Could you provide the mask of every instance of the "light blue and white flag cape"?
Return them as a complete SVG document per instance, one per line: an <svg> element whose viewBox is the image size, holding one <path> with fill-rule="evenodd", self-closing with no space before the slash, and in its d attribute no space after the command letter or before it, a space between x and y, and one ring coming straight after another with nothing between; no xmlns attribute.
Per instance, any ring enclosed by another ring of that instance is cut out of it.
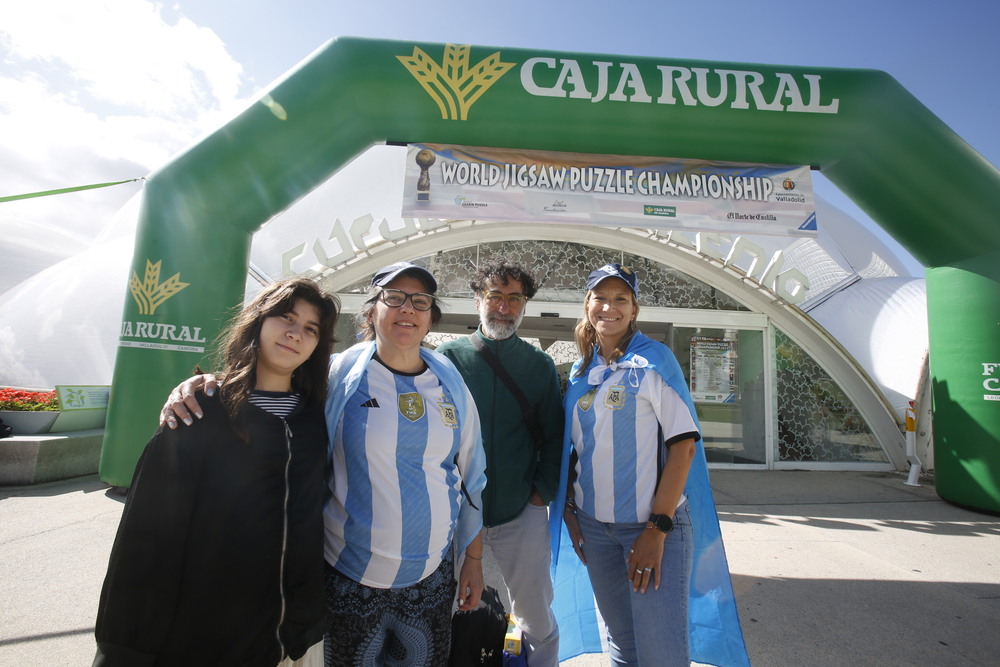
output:
<svg viewBox="0 0 1000 667"><path fill-rule="evenodd" d="M740 625L719 523L709 480L703 442L699 438L684 492L690 505L694 536L694 559L690 584L689 615L690 655L693 662L728 667L750 667ZM560 630L560 660L567 660L577 655L602 651L601 640L593 594L586 569L575 553L563 522L563 510L567 493L573 410L579 398L591 388L588 377L592 368L600 363L597 354L581 377L576 375L581 359L574 364L564 400L566 423L558 492L550 508L550 532L552 545L555 598L553 608ZM684 399L697 426L698 418L680 366L670 349L640 333L636 333L620 363L638 356L647 360L646 368L656 372Z"/></svg>

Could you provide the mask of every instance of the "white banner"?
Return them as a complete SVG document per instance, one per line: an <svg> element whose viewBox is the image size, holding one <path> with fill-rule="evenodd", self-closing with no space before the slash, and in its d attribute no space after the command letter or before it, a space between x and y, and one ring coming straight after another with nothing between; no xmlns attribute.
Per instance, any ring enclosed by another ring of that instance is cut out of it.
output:
<svg viewBox="0 0 1000 667"><path fill-rule="evenodd" d="M436 144L411 144L407 155L402 217L453 219L505 220L521 222L559 222L660 229L702 230L746 234L817 236L817 225L809 167L803 166L751 164L692 160L467 147Z"/></svg>

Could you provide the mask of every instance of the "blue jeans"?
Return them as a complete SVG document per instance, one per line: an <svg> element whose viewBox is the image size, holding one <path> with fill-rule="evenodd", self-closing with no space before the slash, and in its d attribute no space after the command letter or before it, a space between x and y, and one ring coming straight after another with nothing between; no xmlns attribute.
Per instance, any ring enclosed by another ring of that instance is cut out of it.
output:
<svg viewBox="0 0 1000 667"><path fill-rule="evenodd" d="M634 592L628 576L626 561L634 540L645 528L645 523L603 523L580 511L577 515L584 540L583 549L596 602L605 624L612 664L648 667L664 667L672 665L690 666L688 638L688 599L693 556L693 533L687 504L678 509L674 517L674 529L665 538L659 590L650 585L645 593Z"/></svg>

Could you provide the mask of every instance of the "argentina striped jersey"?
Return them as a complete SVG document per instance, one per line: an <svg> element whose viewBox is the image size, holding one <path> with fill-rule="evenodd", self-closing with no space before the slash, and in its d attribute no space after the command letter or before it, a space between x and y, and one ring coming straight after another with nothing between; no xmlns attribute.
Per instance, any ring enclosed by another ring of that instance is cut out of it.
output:
<svg viewBox="0 0 1000 667"><path fill-rule="evenodd" d="M603 523L638 523L648 520L656 490L661 427L663 441L669 443L688 437L698 438L698 430L687 407L675 390L668 386L658 373L644 368L621 368L605 371L605 378L600 385L595 385L572 406L572 442L579 458L576 469L575 501L582 510Z"/></svg>
<svg viewBox="0 0 1000 667"><path fill-rule="evenodd" d="M463 465L475 443L476 420L460 423L455 406L436 376L428 369L418 374L397 374L374 359L367 367L355 392L348 397L342 417L333 434L333 474L331 480L332 497L325 508L326 558L340 572L364 585L381 588L394 588L414 585L434 571L451 543L461 501L461 474L455 458Z"/></svg>

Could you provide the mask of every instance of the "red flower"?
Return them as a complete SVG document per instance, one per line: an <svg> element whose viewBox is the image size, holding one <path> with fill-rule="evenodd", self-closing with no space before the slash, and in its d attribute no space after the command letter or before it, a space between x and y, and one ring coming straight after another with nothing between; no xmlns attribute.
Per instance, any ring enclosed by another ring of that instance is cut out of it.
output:
<svg viewBox="0 0 1000 667"><path fill-rule="evenodd" d="M6 387L0 389L0 410L21 411L59 411L57 394L54 390L49 392L23 390Z"/></svg>

